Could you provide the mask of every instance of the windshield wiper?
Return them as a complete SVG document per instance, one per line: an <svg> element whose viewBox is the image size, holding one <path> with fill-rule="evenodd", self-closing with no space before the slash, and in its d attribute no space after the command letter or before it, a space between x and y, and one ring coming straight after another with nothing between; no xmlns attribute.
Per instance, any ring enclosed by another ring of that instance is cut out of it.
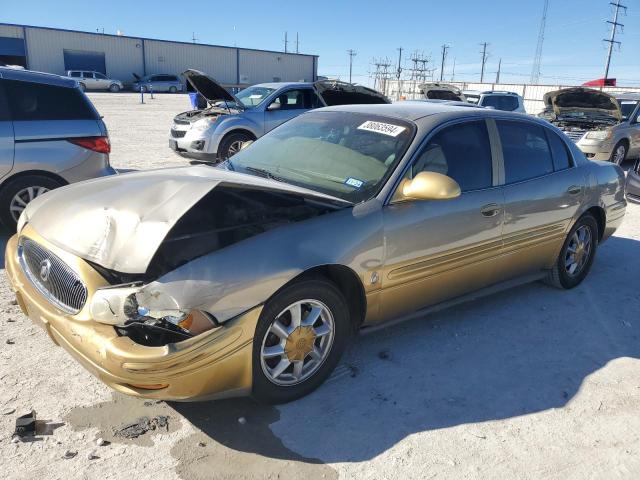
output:
<svg viewBox="0 0 640 480"><path fill-rule="evenodd" d="M279 177L268 171L267 170L253 167L244 167L245 171L246 171L257 174L259 176L281 182L286 182L283 178Z"/></svg>

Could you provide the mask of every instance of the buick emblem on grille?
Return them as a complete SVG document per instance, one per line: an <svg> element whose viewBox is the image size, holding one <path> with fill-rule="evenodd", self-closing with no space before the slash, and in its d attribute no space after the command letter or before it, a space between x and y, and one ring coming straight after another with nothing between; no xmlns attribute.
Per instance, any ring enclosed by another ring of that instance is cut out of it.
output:
<svg viewBox="0 0 640 480"><path fill-rule="evenodd" d="M40 262L40 270L39 274L41 279L43 282L47 282L49 278L51 267L51 261L47 258Z"/></svg>

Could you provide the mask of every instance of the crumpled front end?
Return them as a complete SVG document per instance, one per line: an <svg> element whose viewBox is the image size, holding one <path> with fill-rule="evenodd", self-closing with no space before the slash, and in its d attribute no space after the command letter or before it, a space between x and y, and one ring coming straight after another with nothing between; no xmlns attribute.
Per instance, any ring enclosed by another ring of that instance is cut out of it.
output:
<svg viewBox="0 0 640 480"><path fill-rule="evenodd" d="M230 320L223 325L216 325L204 332L174 343L156 346L144 345L121 333L116 326L96 321L91 314L96 292L108 286L108 282L84 260L55 246L42 237L28 224L19 235L14 235L8 242L5 255L6 271L20 307L33 322L43 327L56 344L63 347L88 370L111 387L129 395L170 400L191 400L228 397L250 393L252 381L252 353L254 332L262 307L258 306ZM86 301L74 310L68 310L68 299L51 286L61 274L61 266L67 267L65 279L72 278L86 290ZM23 248L25 240L36 243L46 257L40 261L41 269L36 272L31 259L25 259Z"/></svg>

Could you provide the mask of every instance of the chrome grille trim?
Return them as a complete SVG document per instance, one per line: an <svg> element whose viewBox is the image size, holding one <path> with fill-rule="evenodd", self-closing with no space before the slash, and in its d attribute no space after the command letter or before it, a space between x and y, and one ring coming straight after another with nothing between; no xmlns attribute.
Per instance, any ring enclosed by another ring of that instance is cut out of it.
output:
<svg viewBox="0 0 640 480"><path fill-rule="evenodd" d="M87 288L77 274L58 257L29 238L20 238L18 249L19 262L27 277L37 290L49 301L63 311L70 314L77 314L86 303L88 295ZM48 260L50 266L48 276L45 280L41 275L42 263Z"/></svg>
<svg viewBox="0 0 640 480"><path fill-rule="evenodd" d="M577 129L573 130L563 130L564 133L575 143L576 143L581 140L584 135L585 135L587 131L582 129Z"/></svg>

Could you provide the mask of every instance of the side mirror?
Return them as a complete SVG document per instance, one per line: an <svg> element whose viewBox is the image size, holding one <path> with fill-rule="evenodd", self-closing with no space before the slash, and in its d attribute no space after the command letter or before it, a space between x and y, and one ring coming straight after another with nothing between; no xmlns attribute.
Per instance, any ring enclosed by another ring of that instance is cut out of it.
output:
<svg viewBox="0 0 640 480"><path fill-rule="evenodd" d="M445 175L436 172L424 171L419 173L411 180L405 180L400 186L399 198L403 200L443 200L456 198L461 195L461 190L459 184L453 179Z"/></svg>
<svg viewBox="0 0 640 480"><path fill-rule="evenodd" d="M279 110L281 108L281 104L278 102L272 102L267 108L268 112L269 111Z"/></svg>

